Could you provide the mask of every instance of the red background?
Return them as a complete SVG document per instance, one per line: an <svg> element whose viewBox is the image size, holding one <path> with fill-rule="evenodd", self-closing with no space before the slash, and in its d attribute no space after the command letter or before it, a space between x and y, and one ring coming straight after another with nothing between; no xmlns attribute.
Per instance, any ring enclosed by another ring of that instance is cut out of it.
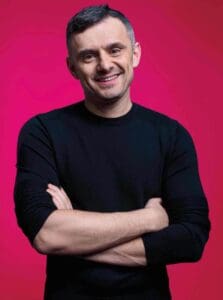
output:
<svg viewBox="0 0 223 300"><path fill-rule="evenodd" d="M132 100L177 119L191 132L198 154L200 175L209 202L212 225L211 235L202 259L199 263L173 265L168 267L173 300L223 299L222 285L223 261L222 256L223 244L221 239L222 223L222 180L221 171L223 166L221 128L222 121L223 71L223 1L219 0L146 0L119 1L113 0L107 2L113 7L121 10L129 17L135 29L137 40L141 43L143 53L141 63L136 72L132 90ZM83 97L79 83L72 78L66 68L65 26L68 20L75 12L84 6L102 3L98 1L30 1L26 0L14 1L0 0L0 61L1 69L0 76L1 88L0 125L1 145L0 149L1 167L1 179L0 189L1 193L0 212L1 227L0 262L0 298L6 300L22 299L37 300L42 299L45 275L45 258L34 251L17 226L14 212L13 191L16 157L16 144L19 130L24 122L33 115L76 102Z"/></svg>

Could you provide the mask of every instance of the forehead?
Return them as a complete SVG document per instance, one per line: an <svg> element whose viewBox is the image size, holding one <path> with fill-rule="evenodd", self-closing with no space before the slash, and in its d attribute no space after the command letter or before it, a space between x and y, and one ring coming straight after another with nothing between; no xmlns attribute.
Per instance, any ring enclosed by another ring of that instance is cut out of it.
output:
<svg viewBox="0 0 223 300"><path fill-rule="evenodd" d="M121 43L125 45L131 44L131 42L127 30L125 26L118 18L109 17L96 24L90 27L83 32L82 33L74 34L71 40L71 45L73 50L79 51L87 48L91 48L106 47L106 45L114 43Z"/></svg>

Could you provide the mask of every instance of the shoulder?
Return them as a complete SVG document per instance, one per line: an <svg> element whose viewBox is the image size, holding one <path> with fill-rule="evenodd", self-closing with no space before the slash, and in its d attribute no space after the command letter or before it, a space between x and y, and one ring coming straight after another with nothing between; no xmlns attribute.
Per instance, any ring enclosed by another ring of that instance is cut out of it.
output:
<svg viewBox="0 0 223 300"><path fill-rule="evenodd" d="M178 121L172 118L171 117L159 112L146 107L138 103L134 103L135 107L136 105L138 117L142 122L149 123L154 126L164 127L169 129L172 128L176 128Z"/></svg>
<svg viewBox="0 0 223 300"><path fill-rule="evenodd" d="M78 116L81 110L81 108L83 104L83 100L78 102L62 107L43 113L36 115L36 117L39 121L40 122L44 123L55 122L63 122L71 118L79 117Z"/></svg>
<svg viewBox="0 0 223 300"><path fill-rule="evenodd" d="M143 106L141 104L135 103L137 113L137 117L140 122L145 126L149 126L151 128L158 134L165 139L169 140L171 135L172 139L176 135L178 128L179 127L183 127L177 120L167 115L162 113Z"/></svg>
<svg viewBox="0 0 223 300"><path fill-rule="evenodd" d="M146 127L147 125L152 126L159 136L162 143L163 141L166 145L168 144L170 148L173 148L179 144L183 144L188 147L189 145L193 147L193 140L191 135L187 128L179 121L171 117L159 112L143 106L141 104L135 103L137 110L137 115L140 121L144 123Z"/></svg>
<svg viewBox="0 0 223 300"><path fill-rule="evenodd" d="M81 108L81 103L84 101L79 101L79 102L49 111L44 113L40 113L35 115L26 121L22 126L20 130L20 135L26 134L30 132L37 132L35 133L45 132L50 128L61 126L72 118L73 119L78 118L79 113Z"/></svg>
<svg viewBox="0 0 223 300"><path fill-rule="evenodd" d="M189 134L188 130L184 127L181 122L163 113L153 110L142 105L138 103L134 103L137 109L138 115L138 119L139 117L142 122L153 124L155 126L159 126L159 127L164 129L171 130L176 133L179 131L185 131L185 133Z"/></svg>

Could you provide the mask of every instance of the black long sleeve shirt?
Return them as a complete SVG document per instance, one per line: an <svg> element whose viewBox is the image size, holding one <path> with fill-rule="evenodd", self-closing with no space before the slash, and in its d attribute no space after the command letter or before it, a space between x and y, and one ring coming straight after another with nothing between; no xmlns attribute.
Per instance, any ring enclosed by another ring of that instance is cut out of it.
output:
<svg viewBox="0 0 223 300"><path fill-rule="evenodd" d="M167 273L165 264L196 261L201 257L210 229L207 201L200 182L196 153L193 141L187 130L175 120L135 103L127 114L116 118L105 118L94 114L85 107L83 100L78 103L35 116L26 123L21 130L18 143L17 173L14 193L15 197L16 213L19 225L32 243L36 235L48 217L56 208L46 190L47 184L52 183L65 189L74 207L81 210L104 212L125 211L143 208L148 199L154 197L161 197L170 219L170 226L157 232L147 233L142 236L148 262L147 267L126 267L92 262L73 256L63 256L49 255L47 259L47 275L45 299L74 299L74 295L90 295L92 300L94 295L125 295L136 294L142 291L146 292L145 299L170 299Z"/></svg>

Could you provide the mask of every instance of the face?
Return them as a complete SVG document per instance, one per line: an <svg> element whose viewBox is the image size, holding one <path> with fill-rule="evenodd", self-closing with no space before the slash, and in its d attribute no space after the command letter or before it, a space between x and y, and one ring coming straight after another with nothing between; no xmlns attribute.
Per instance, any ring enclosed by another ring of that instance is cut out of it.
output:
<svg viewBox="0 0 223 300"><path fill-rule="evenodd" d="M129 89L133 76L133 69L139 64L140 56L140 47L138 43L133 46L131 42L125 26L120 20L116 18L108 17L99 23L78 34L73 35L71 42L70 54L67 60L68 66L73 76L80 80L82 87L83 87L86 99L94 101L107 102L113 102L123 98L124 97L129 97Z"/></svg>

